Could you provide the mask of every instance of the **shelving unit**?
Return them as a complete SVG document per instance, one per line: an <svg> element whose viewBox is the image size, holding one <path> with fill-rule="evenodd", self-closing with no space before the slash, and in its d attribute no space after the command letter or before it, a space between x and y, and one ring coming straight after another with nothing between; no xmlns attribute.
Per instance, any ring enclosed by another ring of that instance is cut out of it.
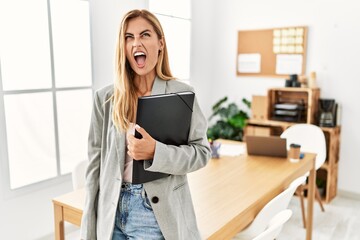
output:
<svg viewBox="0 0 360 240"><path fill-rule="evenodd" d="M284 121L288 122L309 123L316 123L316 114L318 110L318 101L320 94L320 90L317 88L312 89L308 88L273 88L268 90L268 98L269 106L268 104L269 110L268 115L270 120L279 120L279 117L276 117L275 112L275 106L278 104L292 104L299 107L298 112L299 110L299 115L297 116L297 120L290 120L286 121L284 117Z"/></svg>
<svg viewBox="0 0 360 240"><path fill-rule="evenodd" d="M341 130L340 126L332 128L327 128L321 127L325 135L326 140L327 152L327 157L323 165L318 171L318 178L325 180L325 189L323 197L325 202L330 202L337 194L338 169L339 154L340 142L340 134ZM323 171L323 174L320 172Z"/></svg>
<svg viewBox="0 0 360 240"><path fill-rule="evenodd" d="M320 89L296 88L273 88L268 90L267 113L268 119L249 119L245 128L245 135L280 136L284 130L292 125L299 123L307 123L316 124L316 115L318 108L317 104L320 96ZM325 186L322 197L324 202L328 203L336 196L337 192L338 170L340 139L340 135L341 129L339 125L333 128L325 127L321 127L325 135L327 151L327 157L322 167L317 170L317 179L321 179L325 184ZM279 103L279 98L297 101L299 100L303 102L305 107L305 115L301 122L293 122L273 120L272 114L274 110L272 105Z"/></svg>

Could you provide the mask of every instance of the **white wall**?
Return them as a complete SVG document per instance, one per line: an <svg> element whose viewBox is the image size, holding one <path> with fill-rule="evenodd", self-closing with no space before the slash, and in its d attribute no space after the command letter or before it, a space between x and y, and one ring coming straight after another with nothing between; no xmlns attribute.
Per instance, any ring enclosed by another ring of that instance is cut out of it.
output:
<svg viewBox="0 0 360 240"><path fill-rule="evenodd" d="M255 0L251 1L243 0L214 0L210 6L215 9L209 11L213 16L206 15L207 19L200 24L195 22L193 26L194 41L192 47L193 51L199 49L210 54L197 56L192 63L192 70L201 71L204 77L198 77L197 85L206 87L207 95L205 112L209 113L211 105L220 98L226 95L231 99L238 102L244 97L251 99L251 95L256 94L266 95L267 89L271 87L284 86L284 80L267 78L245 77L236 77L237 30L256 29L305 25L309 27L307 58L307 72L316 71L322 98L333 98L342 105L342 125L338 188L344 191L360 194L360 153L357 148L360 144L360 132L358 124L360 117L360 109L357 98L360 88L359 78L360 74L359 58L360 54L360 16L358 12L358 2L354 0L343 1L337 0L328 1L320 0L291 1L287 0ZM208 12L205 1L201 4L194 4L193 14L194 18ZM196 75L201 76L201 72Z"/></svg>
<svg viewBox="0 0 360 240"><path fill-rule="evenodd" d="M1 239L37 239L54 231L54 227L52 199L57 196L72 191L71 182L69 177L65 177L59 181L55 181L55 183L46 183L41 189L37 186L31 186L32 191L26 191L26 193L16 194L13 196L1 196L0 205L0 229Z"/></svg>
<svg viewBox="0 0 360 240"><path fill-rule="evenodd" d="M68 192L72 190L71 179L69 175L59 179L55 179L36 184L26 188L6 194L7 183L0 182L0 229L1 239L39 239L45 236L48 239L53 239L54 225L52 199L55 197ZM134 0L109 0L105 1L97 0L90 0L91 23L92 25L91 31L93 60L93 69L94 89L113 82L113 65L116 37L119 24L123 15L129 10L135 8L147 8L147 2L144 0L132 1ZM4 168L4 164L1 164L0 168Z"/></svg>
<svg viewBox="0 0 360 240"><path fill-rule="evenodd" d="M203 0L193 0L191 3L192 12L191 43L191 53L190 82L192 86L194 86L197 96L198 101L206 116L209 116L210 112L207 106L211 105L212 101L211 95L209 94L212 90L213 72L213 67L214 65L212 61L215 57L215 53L212 50L215 42L213 38L213 26L216 20L215 15L215 10L213 6L213 1Z"/></svg>
<svg viewBox="0 0 360 240"><path fill-rule="evenodd" d="M124 14L132 9L147 9L148 7L147 0L109 0L105 1L97 0L90 0L91 4L91 23L92 39L93 69L94 89L97 89L105 85L113 83L114 72L115 46L120 23Z"/></svg>
<svg viewBox="0 0 360 240"><path fill-rule="evenodd" d="M284 80L265 78L241 78L236 76L237 31L241 29L256 29L300 25L309 25L307 69L317 71L322 97L334 98L343 106L339 182L339 189L360 194L360 152L356 149L360 143L357 121L360 117L360 109L357 105L356 94L359 89L358 77L360 72L359 62L357 58L360 54L360 18L356 10L357 0L339 1L311 0L299 1L277 0L270 1L262 0L247 1L243 0L192 0L192 38L191 83L195 86L200 104L208 117L211 112L211 105L221 97L226 95L239 103L242 97L250 98L254 94L266 94L267 88L284 85ZM43 183L19 194L0 197L0 231L2 239L37 239L53 232L53 219L52 198L71 190L70 176L66 176L58 181ZM137 1L129 0L110 0L106 1L90 0L91 11L94 89L113 82L113 65L115 41L119 22L123 14L133 8L147 8L146 0ZM6 187L1 183L0 188Z"/></svg>

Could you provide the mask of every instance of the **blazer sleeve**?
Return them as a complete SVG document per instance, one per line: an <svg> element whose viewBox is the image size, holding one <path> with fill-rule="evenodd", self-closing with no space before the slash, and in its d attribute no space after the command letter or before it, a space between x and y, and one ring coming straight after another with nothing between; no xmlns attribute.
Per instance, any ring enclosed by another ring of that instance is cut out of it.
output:
<svg viewBox="0 0 360 240"><path fill-rule="evenodd" d="M149 161L144 161L144 166L147 171L150 171L166 173L174 175L182 175L199 169L205 166L211 157L211 152L206 133L207 129L207 121L200 108L196 98L195 97L191 122L188 145L179 145L181 146L167 145L157 141L156 144L154 157L152 163Z"/></svg>
<svg viewBox="0 0 360 240"><path fill-rule="evenodd" d="M81 239L86 240L95 240L96 238L97 206L97 202L99 190L99 183L100 167L102 140L102 129L104 117L104 112L101 101L99 99L98 93L95 93L90 127L88 138L88 154L89 164L86 173L85 196L85 202L81 224Z"/></svg>

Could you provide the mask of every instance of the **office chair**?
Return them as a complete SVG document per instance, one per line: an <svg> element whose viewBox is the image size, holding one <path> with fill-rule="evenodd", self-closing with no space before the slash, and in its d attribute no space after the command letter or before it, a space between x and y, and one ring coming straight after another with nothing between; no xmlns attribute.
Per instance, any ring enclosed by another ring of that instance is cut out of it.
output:
<svg viewBox="0 0 360 240"><path fill-rule="evenodd" d="M316 157L315 168L317 170L322 166L325 161L326 157L326 142L324 134L320 127L310 124L295 124L286 129L279 137L287 139L287 147L289 150L290 144L295 143L301 145L300 152L304 152L317 153ZM304 191L308 188L308 184L304 184L299 187L296 192L299 196L301 205L302 213L303 223L304 229L306 226L305 214L304 199ZM315 199L318 201L322 211L325 211L323 206L318 188L316 186L315 191ZM305 174L306 178L309 174L309 172Z"/></svg>
<svg viewBox="0 0 360 240"><path fill-rule="evenodd" d="M72 179L73 189L76 190L84 187L85 185L85 175L88 164L88 162L87 160L83 160L76 164L72 172Z"/></svg>
<svg viewBox="0 0 360 240"><path fill-rule="evenodd" d="M263 232L267 227L274 216L287 208L294 193L298 186L299 186L305 182L306 178L307 177L303 176L296 179L282 192L271 200L262 208L253 221L247 228L237 234L235 238L237 240L248 240L253 238L257 236Z"/></svg>
<svg viewBox="0 0 360 240"><path fill-rule="evenodd" d="M73 189L76 190L80 189L85 187L85 183L86 177L85 175L88 164L88 162L87 160L83 160L79 162L78 162L73 169L72 174L72 181ZM78 228L74 228L76 229L67 229L66 234L66 239L72 240L70 239L80 239L80 229ZM76 227L73 225L69 227Z"/></svg>
<svg viewBox="0 0 360 240"><path fill-rule="evenodd" d="M292 215L292 211L289 209L285 209L287 210L284 210L275 215L271 220L267 228L260 234L256 237L251 240L274 240L280 233L284 224L289 220Z"/></svg>

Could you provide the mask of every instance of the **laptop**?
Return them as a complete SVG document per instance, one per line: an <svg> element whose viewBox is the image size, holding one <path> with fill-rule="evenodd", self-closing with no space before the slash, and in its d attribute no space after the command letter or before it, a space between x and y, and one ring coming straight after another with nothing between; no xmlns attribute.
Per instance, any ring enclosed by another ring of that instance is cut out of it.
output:
<svg viewBox="0 0 360 240"><path fill-rule="evenodd" d="M287 153L286 138L281 138L277 136L255 136L249 135L245 137L245 138L247 149L248 156L249 155L258 155L276 157L282 157L286 158L287 157Z"/></svg>

